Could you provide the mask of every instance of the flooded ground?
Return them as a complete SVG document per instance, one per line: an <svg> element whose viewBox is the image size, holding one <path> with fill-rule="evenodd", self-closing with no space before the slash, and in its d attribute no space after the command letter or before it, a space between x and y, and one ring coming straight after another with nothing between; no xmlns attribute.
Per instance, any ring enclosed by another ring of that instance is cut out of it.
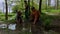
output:
<svg viewBox="0 0 60 34"><path fill-rule="evenodd" d="M51 27L47 27L50 29L46 31L45 28L45 27L42 27L34 25L29 24L29 22L25 24L22 24L24 25L20 27L21 29L20 30L16 30L16 24L0 24L0 34L60 34L60 25L59 27L60 23L60 20L59 22L56 18L56 21L55 18L53 24L56 25L57 24L59 26L54 26L50 28ZM55 24L55 22L56 22L56 23ZM46 28L46 29L47 29L48 28Z"/></svg>
<svg viewBox="0 0 60 34"><path fill-rule="evenodd" d="M10 25L4 24L0 24L0 28L4 29L7 28L11 30L15 30L16 28L16 24L8 24Z"/></svg>
<svg viewBox="0 0 60 34"><path fill-rule="evenodd" d="M58 31L57 33L54 29L56 28L54 28L47 31L43 29L45 28L39 26L28 24L22 26L24 27L20 27L21 29L20 30L16 30L16 24L8 24L10 25L4 24L0 24L0 34L60 34Z"/></svg>
<svg viewBox="0 0 60 34"><path fill-rule="evenodd" d="M23 27L22 28L21 30L16 30L16 24L8 24L10 25L5 24L1 24L0 27L0 34L31 34L31 29Z"/></svg>

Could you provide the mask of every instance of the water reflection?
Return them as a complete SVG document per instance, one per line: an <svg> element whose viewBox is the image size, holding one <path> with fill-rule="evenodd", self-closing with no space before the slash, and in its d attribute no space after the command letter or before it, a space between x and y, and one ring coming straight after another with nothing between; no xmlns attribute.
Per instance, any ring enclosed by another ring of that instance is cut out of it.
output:
<svg viewBox="0 0 60 34"><path fill-rule="evenodd" d="M13 30L17 29L16 28L16 24L8 24L10 25L4 24L0 24L0 28L4 28L3 29L8 27L8 29Z"/></svg>
<svg viewBox="0 0 60 34"><path fill-rule="evenodd" d="M0 28L7 28L7 25L5 24L0 24Z"/></svg>
<svg viewBox="0 0 60 34"><path fill-rule="evenodd" d="M26 26L26 24L25 24L26 27L23 26L19 26L20 29L20 31L25 31L25 32L29 32L33 34L41 34L42 32L40 26L37 26L37 25L31 25L30 23L29 25ZM0 28L4 27L3 28L7 28L8 27L8 29L10 29L10 30L16 30L17 28L16 27L17 25L16 24L9 24L8 26L7 24L2 24L0 25ZM27 27L27 28L26 28ZM19 30L19 29L18 30Z"/></svg>
<svg viewBox="0 0 60 34"><path fill-rule="evenodd" d="M31 34L51 34L51 33L59 33L54 31L54 30L56 30L54 27L53 30L46 31L41 29L42 29L40 25L31 25L31 24L29 24L27 25L25 24L25 26L20 26L21 29L18 31L22 33L30 34L31 33ZM12 30L15 31L16 30L16 24L9 24L8 26L7 24L0 24L0 28L7 28L8 27L9 31L10 32L10 30ZM26 26L26 27L25 26ZM59 30L58 31L59 31ZM11 31L12 32L12 31ZM17 32L17 31L16 32ZM15 32L14 33L15 33Z"/></svg>
<svg viewBox="0 0 60 34"><path fill-rule="evenodd" d="M9 24L8 27L8 29L15 30L16 30L16 24Z"/></svg>

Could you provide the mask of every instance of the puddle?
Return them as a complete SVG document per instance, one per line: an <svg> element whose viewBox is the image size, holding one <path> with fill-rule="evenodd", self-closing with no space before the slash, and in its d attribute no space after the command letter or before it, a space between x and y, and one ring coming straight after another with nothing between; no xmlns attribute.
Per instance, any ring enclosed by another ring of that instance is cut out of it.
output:
<svg viewBox="0 0 60 34"><path fill-rule="evenodd" d="M8 29L13 30L17 29L16 28L16 24L8 24L10 25L4 24L0 24L0 28L4 28L3 29L8 27Z"/></svg>
<svg viewBox="0 0 60 34"><path fill-rule="evenodd" d="M47 34L51 33L55 33L55 31L51 30L47 32L43 30L44 31L39 31L41 30L35 27L37 26L32 26L32 28L30 27L31 28L27 28L23 27L21 31L22 32L27 32L32 33L36 32L36 34L38 30L38 34L40 32L41 33L42 32ZM8 24L10 25L4 24L0 24L0 28L4 28L3 29L8 27L9 30L14 30L12 31L16 30L16 24ZM57 33L57 32L56 31L56 33Z"/></svg>
<svg viewBox="0 0 60 34"><path fill-rule="evenodd" d="M0 28L7 28L7 24L0 24Z"/></svg>
<svg viewBox="0 0 60 34"><path fill-rule="evenodd" d="M4 28L3 29L8 27L9 30L16 30L16 24L8 24L10 25L4 24L0 24L0 28ZM27 30L27 29L23 27L22 29L23 31Z"/></svg>
<svg viewBox="0 0 60 34"><path fill-rule="evenodd" d="M8 29L13 30L17 29L16 28L16 24L9 24L8 27Z"/></svg>

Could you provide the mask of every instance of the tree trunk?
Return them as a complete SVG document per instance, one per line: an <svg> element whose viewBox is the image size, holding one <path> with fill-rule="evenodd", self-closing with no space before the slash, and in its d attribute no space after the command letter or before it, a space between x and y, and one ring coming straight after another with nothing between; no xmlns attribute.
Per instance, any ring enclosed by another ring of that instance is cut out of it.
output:
<svg viewBox="0 0 60 34"><path fill-rule="evenodd" d="M5 0L6 10L5 19L8 20L8 7L7 0Z"/></svg>
<svg viewBox="0 0 60 34"><path fill-rule="evenodd" d="M50 6L51 0L48 0L48 8Z"/></svg>
<svg viewBox="0 0 60 34"><path fill-rule="evenodd" d="M48 9L47 6L48 8L47 0L46 1L46 10Z"/></svg>
<svg viewBox="0 0 60 34"><path fill-rule="evenodd" d="M57 10L59 5L59 0L57 0L57 4L56 2L57 6Z"/></svg>
<svg viewBox="0 0 60 34"><path fill-rule="evenodd" d="M39 9L41 15L41 10L42 0L40 0L39 5Z"/></svg>
<svg viewBox="0 0 60 34"><path fill-rule="evenodd" d="M30 16L30 0L28 0L28 4L29 8L28 7L29 13Z"/></svg>
<svg viewBox="0 0 60 34"><path fill-rule="evenodd" d="M55 0L55 9L58 9L59 4L59 0Z"/></svg>

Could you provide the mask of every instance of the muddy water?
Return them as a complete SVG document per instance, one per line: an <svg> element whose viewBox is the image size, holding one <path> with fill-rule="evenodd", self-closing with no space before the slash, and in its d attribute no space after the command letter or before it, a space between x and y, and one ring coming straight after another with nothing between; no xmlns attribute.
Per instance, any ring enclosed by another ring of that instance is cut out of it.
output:
<svg viewBox="0 0 60 34"><path fill-rule="evenodd" d="M4 24L0 24L0 28L2 28L3 29L8 27L9 30L16 30L16 24L8 24L10 25ZM23 27L21 25L23 31L24 30L30 30L31 33L31 29L29 28L25 28L24 24Z"/></svg>
<svg viewBox="0 0 60 34"><path fill-rule="evenodd" d="M46 31L39 27L41 26L38 26L38 27L35 25L29 25L31 26L27 25L27 27L22 27L21 32L29 32L33 34L53 34L51 33L56 34L54 33L58 34L58 33L52 30ZM16 24L8 24L10 25L4 24L0 24L0 28L4 28L3 29L8 27L9 30L14 30L12 31L16 30Z"/></svg>
<svg viewBox="0 0 60 34"><path fill-rule="evenodd" d="M7 28L7 25L5 24L0 24L0 28Z"/></svg>
<svg viewBox="0 0 60 34"><path fill-rule="evenodd" d="M8 27L8 29L15 30L16 28L16 24L9 24Z"/></svg>
<svg viewBox="0 0 60 34"><path fill-rule="evenodd" d="M0 28L7 28L8 26L8 29L13 30L17 29L16 28L16 24L8 24L10 25L4 24L0 24Z"/></svg>

